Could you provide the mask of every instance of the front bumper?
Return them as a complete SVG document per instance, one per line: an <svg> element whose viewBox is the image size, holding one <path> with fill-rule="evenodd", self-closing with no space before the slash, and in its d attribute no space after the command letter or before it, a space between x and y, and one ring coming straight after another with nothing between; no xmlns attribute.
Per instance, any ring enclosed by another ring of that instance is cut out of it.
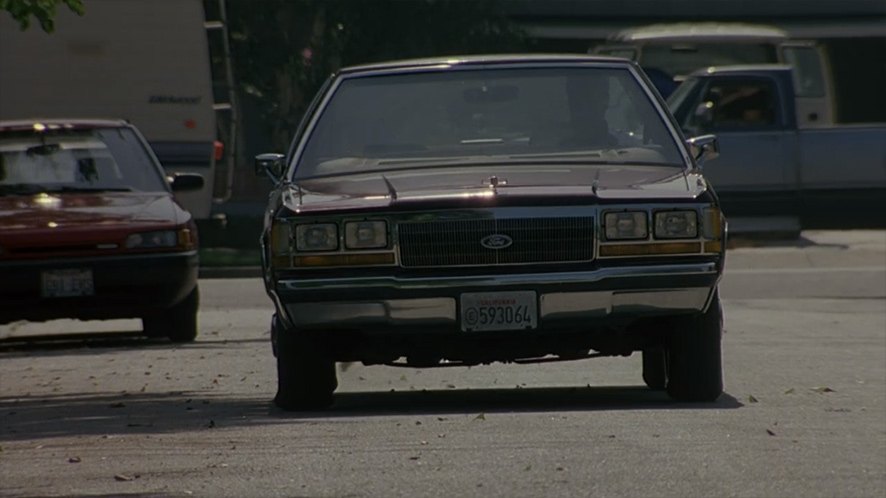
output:
<svg viewBox="0 0 886 498"><path fill-rule="evenodd" d="M589 325L589 319L599 324L609 321L627 321L638 317L698 312L706 309L720 276L718 265L714 261L604 268L586 271L457 276L282 279L276 282L271 293L283 321L291 327L314 330L358 330L362 332L452 332L460 330L459 296L464 292L535 291L538 301L538 330L570 330Z"/></svg>
<svg viewBox="0 0 886 498"><path fill-rule="evenodd" d="M159 312L180 302L197 286L198 266L198 251L175 253L158 253L116 256L89 257L31 261L4 261L0 265L0 323L22 320L39 321L62 318L93 319L136 318ZM45 270L88 269L93 274L94 294L89 296L61 297L42 297L41 292L41 275Z"/></svg>

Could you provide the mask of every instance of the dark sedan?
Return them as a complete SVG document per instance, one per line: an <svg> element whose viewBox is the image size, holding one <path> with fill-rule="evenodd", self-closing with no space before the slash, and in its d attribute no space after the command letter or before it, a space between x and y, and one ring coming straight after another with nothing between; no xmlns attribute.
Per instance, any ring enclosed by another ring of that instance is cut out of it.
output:
<svg viewBox="0 0 886 498"><path fill-rule="evenodd" d="M181 342L194 340L198 332L198 244L196 227L190 214L174 200L173 191L201 188L203 181L199 175L180 175L167 178L150 148L138 130L127 122L112 120L35 120L31 121L0 122L0 308L0 324L21 320L142 318L146 335L165 337Z"/></svg>
<svg viewBox="0 0 886 498"><path fill-rule="evenodd" d="M566 360L642 352L644 382L682 401L712 401L722 393L721 352L722 317L717 289L724 263L725 225L716 194L701 173L699 163L716 155L715 136L685 139L644 73L632 62L607 57L535 56L488 56L396 62L344 69L331 77L303 121L287 154L260 154L256 167L275 181L262 238L265 286L276 307L271 330L278 371L277 405L285 409L314 408L332 404L337 361L421 367Z"/></svg>

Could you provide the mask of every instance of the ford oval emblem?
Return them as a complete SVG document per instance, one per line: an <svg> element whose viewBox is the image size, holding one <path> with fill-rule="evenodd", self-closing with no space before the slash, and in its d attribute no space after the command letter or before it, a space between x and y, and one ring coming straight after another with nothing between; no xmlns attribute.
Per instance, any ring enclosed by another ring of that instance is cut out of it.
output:
<svg viewBox="0 0 886 498"><path fill-rule="evenodd" d="M496 250L507 248L513 244L513 240L508 235L500 234L492 234L481 239L480 243L484 248Z"/></svg>

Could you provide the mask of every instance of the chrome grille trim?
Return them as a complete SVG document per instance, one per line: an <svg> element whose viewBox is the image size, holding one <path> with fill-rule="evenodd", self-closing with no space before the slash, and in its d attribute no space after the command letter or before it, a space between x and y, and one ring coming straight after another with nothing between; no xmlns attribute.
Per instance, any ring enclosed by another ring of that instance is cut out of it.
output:
<svg viewBox="0 0 886 498"><path fill-rule="evenodd" d="M470 266L484 266L586 262L594 259L594 216L569 217L448 219L443 220L399 222L398 226L399 248L401 265L408 268ZM492 234L508 235L514 243L503 249L487 249L481 245L481 239Z"/></svg>

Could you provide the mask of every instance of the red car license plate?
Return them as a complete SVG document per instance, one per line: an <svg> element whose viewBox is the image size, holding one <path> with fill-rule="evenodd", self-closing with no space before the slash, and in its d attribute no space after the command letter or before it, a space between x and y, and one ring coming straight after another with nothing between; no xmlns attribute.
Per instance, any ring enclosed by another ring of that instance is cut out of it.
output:
<svg viewBox="0 0 886 498"><path fill-rule="evenodd" d="M47 270L42 273L42 297L64 297L87 296L94 295L94 285L92 271L91 269L66 269L62 270Z"/></svg>

